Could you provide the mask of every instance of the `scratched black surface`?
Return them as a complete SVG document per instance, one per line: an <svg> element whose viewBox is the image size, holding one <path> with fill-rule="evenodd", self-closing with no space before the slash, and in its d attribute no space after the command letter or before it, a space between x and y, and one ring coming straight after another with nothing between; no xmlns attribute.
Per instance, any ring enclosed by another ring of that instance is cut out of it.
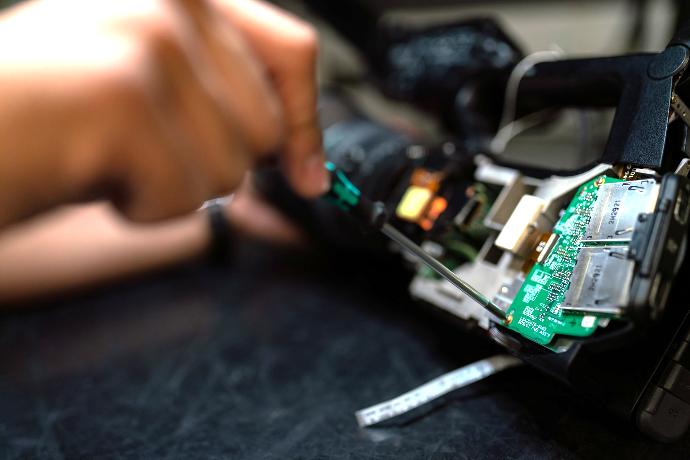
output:
<svg viewBox="0 0 690 460"><path fill-rule="evenodd" d="M314 458L433 459L478 458L688 458L689 440L668 447L643 439L550 379L526 368L513 370L454 394L444 405L413 421L374 430L358 430L353 415L354 410L396 395L439 374L495 352L493 347L452 327L406 299L399 272L388 275L381 267L341 265L287 251L272 251L259 244L244 242L232 267L191 265L75 298L36 307L19 313L4 313L0 320L0 458L171 458L309 459Z"/></svg>

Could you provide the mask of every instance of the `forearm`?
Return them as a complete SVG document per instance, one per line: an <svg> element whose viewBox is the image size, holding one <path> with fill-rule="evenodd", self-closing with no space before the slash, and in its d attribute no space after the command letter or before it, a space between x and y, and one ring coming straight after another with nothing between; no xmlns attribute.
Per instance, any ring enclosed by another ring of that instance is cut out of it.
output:
<svg viewBox="0 0 690 460"><path fill-rule="evenodd" d="M205 213L198 213L159 224L137 225L124 220L107 204L95 204L64 208L7 229L0 236L0 304L21 301L45 296L59 292L74 290L149 271L201 256L209 245L210 233Z"/></svg>

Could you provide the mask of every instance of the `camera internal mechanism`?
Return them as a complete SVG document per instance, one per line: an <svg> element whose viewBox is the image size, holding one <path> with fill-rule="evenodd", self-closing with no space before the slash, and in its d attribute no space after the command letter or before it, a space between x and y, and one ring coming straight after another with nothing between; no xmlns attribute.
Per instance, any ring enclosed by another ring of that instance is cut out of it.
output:
<svg viewBox="0 0 690 460"><path fill-rule="evenodd" d="M595 331L602 317L623 315L634 268L634 261L627 259L628 247L639 213L654 211L659 185L652 179L628 181L605 176L601 176L586 183L578 190L541 249L537 245L538 257L508 310L509 319L507 323L509 328L542 345L550 344L556 334L580 337L589 336Z"/></svg>
<svg viewBox="0 0 690 460"><path fill-rule="evenodd" d="M484 329L498 326L553 351L565 352L575 339L588 337L614 320L629 320L631 305L630 293L639 268L631 248L633 237L649 239L651 235L641 235L638 229L641 216L654 215L660 199L661 177L653 174L638 174L633 180L616 174L611 166L600 165L578 176L566 177L533 178L494 164L486 158L478 157L474 177L461 187L456 180L454 193L465 198L461 207L453 206L454 196L444 191L443 174L416 171L398 206L397 218L422 226L426 236L424 246L459 275L493 297L493 301L507 312L508 319L500 325L446 282L421 267L411 285L411 294L461 318L475 320ZM448 210L438 217L438 203L440 199ZM435 177L434 181L424 183L419 177Z"/></svg>

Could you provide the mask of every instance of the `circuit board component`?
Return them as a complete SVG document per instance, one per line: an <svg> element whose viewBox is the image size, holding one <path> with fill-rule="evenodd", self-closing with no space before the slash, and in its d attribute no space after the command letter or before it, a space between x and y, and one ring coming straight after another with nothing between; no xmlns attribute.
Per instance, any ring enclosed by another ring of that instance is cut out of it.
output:
<svg viewBox="0 0 690 460"><path fill-rule="evenodd" d="M542 253L530 271L508 310L509 320L506 326L538 344L547 345L558 335L585 337L596 331L600 319L623 314L622 306L627 302L627 291L633 275L634 263L626 257L635 221L640 213L653 211L658 193L658 184L652 179L629 181L601 176L582 185L553 229L553 234L545 244Z"/></svg>
<svg viewBox="0 0 690 460"><path fill-rule="evenodd" d="M591 218L587 226L584 238L589 244L609 244L617 242L627 242L631 240L635 223L639 214L653 212L659 188L656 182L650 179L643 180L616 182L608 182L600 186L591 214Z"/></svg>
<svg viewBox="0 0 690 460"><path fill-rule="evenodd" d="M627 258L628 246L613 246L611 247L582 247L579 252L570 285L561 308L564 313L574 312L578 313L616 316L623 314L622 305L626 305L628 301L628 289L621 289L622 286L629 286L633 278L634 262Z"/></svg>

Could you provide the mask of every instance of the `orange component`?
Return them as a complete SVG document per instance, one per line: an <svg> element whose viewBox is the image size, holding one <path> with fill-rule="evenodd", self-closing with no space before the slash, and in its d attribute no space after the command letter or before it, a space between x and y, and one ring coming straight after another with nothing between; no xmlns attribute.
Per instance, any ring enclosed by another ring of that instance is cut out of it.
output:
<svg viewBox="0 0 690 460"><path fill-rule="evenodd" d="M416 168L413 172L410 180L410 184L419 187L426 188L435 193L439 190L442 181L445 175L443 172L435 172L420 168Z"/></svg>
<svg viewBox="0 0 690 460"><path fill-rule="evenodd" d="M442 197L437 197L430 203L429 207L425 216L417 222L420 227L424 230L427 231L431 230L435 222L443 211L447 208L447 200Z"/></svg>
<svg viewBox="0 0 690 460"><path fill-rule="evenodd" d="M446 199L442 197L436 197L432 202L427 212L426 217L433 221L437 220L440 215L446 209L448 204Z"/></svg>

